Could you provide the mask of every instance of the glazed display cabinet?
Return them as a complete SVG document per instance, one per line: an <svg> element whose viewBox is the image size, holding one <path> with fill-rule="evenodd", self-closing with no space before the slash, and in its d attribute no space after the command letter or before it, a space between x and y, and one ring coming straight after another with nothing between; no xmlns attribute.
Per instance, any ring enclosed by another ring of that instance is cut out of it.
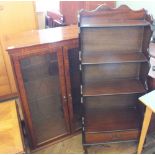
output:
<svg viewBox="0 0 155 155"><path fill-rule="evenodd" d="M43 49L38 49L36 54L30 52L25 55L21 55L14 59L13 60L17 80L23 108L26 118L26 122L28 126L28 129L31 135L31 141L33 142L33 146L40 145L49 141L56 138L60 137L69 133L70 128L68 124L69 119L67 107L67 100L65 87L64 70L62 52L61 48L57 49L50 49L47 48Z"/></svg>
<svg viewBox="0 0 155 155"><path fill-rule="evenodd" d="M24 120L31 151L34 150L47 144L64 138L68 136L73 134L81 128L81 119L80 110L81 108L79 100L80 100L80 84L78 70L79 61L78 58L78 46L77 39L73 37L77 35L69 35L69 41L65 39L62 40L62 30L66 33L68 32L68 27L66 28L59 28L58 32L61 36L61 40L54 41L55 37L49 37L49 40L44 42L44 36L48 36L46 31L34 31L26 33L26 36L31 36L29 42L19 39L26 37L24 32L21 37L17 37L16 47L8 47L8 51L10 55L11 60L14 72L14 75L16 82L21 103L22 109L24 116ZM76 32L76 26L70 26L70 31L72 29ZM49 28L48 32L53 34L55 30ZM76 79L76 83L74 82ZM27 44L26 46L25 41Z"/></svg>

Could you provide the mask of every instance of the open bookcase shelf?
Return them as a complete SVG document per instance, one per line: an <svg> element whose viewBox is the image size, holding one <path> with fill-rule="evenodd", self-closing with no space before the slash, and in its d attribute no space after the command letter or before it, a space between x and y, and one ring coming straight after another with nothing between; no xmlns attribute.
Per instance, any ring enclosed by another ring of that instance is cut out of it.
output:
<svg viewBox="0 0 155 155"><path fill-rule="evenodd" d="M105 81L102 83L95 83L88 86L84 86L83 89L83 95L84 97L89 96L95 96L108 95L125 94L127 94L142 93L146 92L146 90L143 85L139 80L135 79L120 79L122 80Z"/></svg>
<svg viewBox="0 0 155 155"><path fill-rule="evenodd" d="M137 110L134 108L128 109L121 109L103 110L102 109L90 110L86 111L85 118L85 130L87 133L91 133L108 132L118 131L129 130L139 130L140 126L139 116ZM109 117L109 119L106 118Z"/></svg>
<svg viewBox="0 0 155 155"><path fill-rule="evenodd" d="M83 105L82 123L83 129L82 131L83 145L86 152L87 150L86 146L99 144L103 144L107 142L115 142L133 140L137 140L139 136L141 124L141 117L143 112L138 105L138 96L141 95L147 91L147 87L148 61L148 55L147 50L149 41L151 35L148 36L150 28L150 22L145 19L147 15L145 10L134 11L126 6L122 6L116 9L106 8L105 6L101 6L93 11L80 11L79 25L80 31L79 35L80 39L80 50L79 57L81 62L80 66L81 72L81 102Z"/></svg>
<svg viewBox="0 0 155 155"><path fill-rule="evenodd" d="M134 62L146 62L148 61L145 56L142 52L138 52L124 53L109 53L111 52L103 54L102 52L93 52L89 54L83 54L82 59L81 65L96 64L113 63L117 63Z"/></svg>
<svg viewBox="0 0 155 155"><path fill-rule="evenodd" d="M102 28L107 27L128 27L143 26L148 26L149 24L150 23L145 20L98 20L98 21L89 19L85 21L83 21L85 20L81 21L81 25L80 26L81 28L100 27Z"/></svg>

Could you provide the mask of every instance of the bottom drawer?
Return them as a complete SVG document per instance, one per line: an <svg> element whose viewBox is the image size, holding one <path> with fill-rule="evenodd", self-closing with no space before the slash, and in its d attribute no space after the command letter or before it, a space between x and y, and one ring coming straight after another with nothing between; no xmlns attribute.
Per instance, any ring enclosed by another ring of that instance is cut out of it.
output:
<svg viewBox="0 0 155 155"><path fill-rule="evenodd" d="M110 132L90 133L85 133L85 140L86 144L102 143L110 142L121 141L133 140L137 140L139 137L140 133L138 129L137 130L135 129L136 130L120 131Z"/></svg>

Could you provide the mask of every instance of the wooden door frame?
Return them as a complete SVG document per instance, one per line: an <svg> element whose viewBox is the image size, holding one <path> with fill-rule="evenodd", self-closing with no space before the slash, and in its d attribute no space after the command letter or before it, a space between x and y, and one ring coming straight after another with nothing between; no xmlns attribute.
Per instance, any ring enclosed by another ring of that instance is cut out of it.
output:
<svg viewBox="0 0 155 155"><path fill-rule="evenodd" d="M78 48L76 49L80 48L78 47L78 43L76 42L72 42L71 44L63 47L63 55L64 61L63 59L64 63L65 73L66 89L68 102L68 106L70 117L70 122L71 132L73 133L75 132L74 125L73 121L74 121L73 105L72 95L71 88L71 84L70 73L69 58L69 51L70 49L74 49Z"/></svg>
<svg viewBox="0 0 155 155"><path fill-rule="evenodd" d="M62 48L54 48L50 46L44 47L42 47L42 48L38 46L34 51L33 49L28 52L24 49L20 49L15 55L12 55L12 62L14 67L14 71L17 81L16 81L18 89L18 93L20 94L20 97L22 108L24 115L26 125L28 128L29 137L31 142L31 148L34 149L38 147L42 146L57 139L58 139L70 134L69 117L68 110L67 99L63 97L66 96L65 80L63 58L62 52ZM25 89L24 84L23 78L20 65L20 61L24 58L35 55L42 55L48 53L53 53L56 52L58 61L59 74L60 80L59 78L60 85L61 101L63 108L65 122L67 129L67 133L60 135L56 137L52 138L48 140L37 144L36 139L36 137L33 126L32 119L29 106L27 97ZM36 49L37 51L36 53L35 51Z"/></svg>

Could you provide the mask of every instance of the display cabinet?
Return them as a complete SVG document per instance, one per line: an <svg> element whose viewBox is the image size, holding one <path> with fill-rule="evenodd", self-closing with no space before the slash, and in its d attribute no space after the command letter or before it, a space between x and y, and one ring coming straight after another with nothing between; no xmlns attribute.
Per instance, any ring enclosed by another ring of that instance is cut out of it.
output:
<svg viewBox="0 0 155 155"><path fill-rule="evenodd" d="M17 81L20 97L21 95L21 101L25 118L26 125L28 129L30 136L29 136L32 148L35 148L55 139L61 137L70 133L69 116L68 111L67 98L65 84L64 66L63 61L62 48L52 48L48 46L43 47L39 46L39 48L36 47L23 49L18 53L14 54L12 58L12 62L14 65L14 69Z"/></svg>
<svg viewBox="0 0 155 155"><path fill-rule="evenodd" d="M141 127L141 118L143 114L142 108L138 105L138 97L144 93L146 93L148 89L147 82L147 76L149 67L148 58L148 51L149 41L152 33L150 29L149 17L144 10L134 11L126 6L121 6L115 10L103 5L92 11L88 11L82 10L79 14L79 27L80 31L79 35L80 41L80 50L79 55L81 63L80 67L81 73L81 101L83 109L82 120L83 145L86 152L87 152L87 146L107 143L108 142L113 142L132 141L138 139Z"/></svg>
<svg viewBox="0 0 155 155"><path fill-rule="evenodd" d="M80 85L78 65L79 64L78 53L77 26L69 26L67 27L62 27L43 30L38 30L26 32L6 38L7 50L10 56L11 60L19 96L22 109L24 116L24 120L31 151L33 151L42 147L47 144L51 143L57 140L61 140L68 136L73 134L81 128L81 119L80 110L81 108L79 100L80 100Z"/></svg>

